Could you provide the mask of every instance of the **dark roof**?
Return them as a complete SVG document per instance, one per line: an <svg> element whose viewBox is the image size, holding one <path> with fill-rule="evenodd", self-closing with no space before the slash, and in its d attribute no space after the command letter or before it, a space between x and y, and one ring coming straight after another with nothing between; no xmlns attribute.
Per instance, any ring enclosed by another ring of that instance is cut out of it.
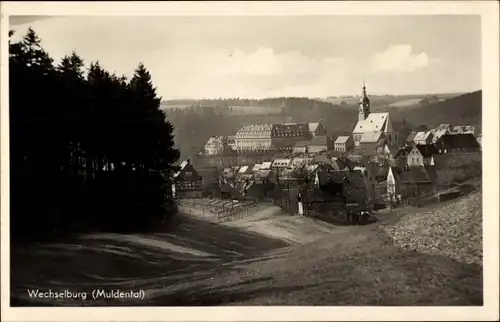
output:
<svg viewBox="0 0 500 322"><path fill-rule="evenodd" d="M320 182L320 185L327 185L330 183L343 185L343 195L346 199L347 202L363 202L366 198L366 188L362 172L359 170L332 170L330 171L326 171L318 172L318 178Z"/></svg>
<svg viewBox="0 0 500 322"><path fill-rule="evenodd" d="M427 158L433 156L431 155L437 154L437 149L432 145L415 145L415 146L419 151L422 155L422 156Z"/></svg>
<svg viewBox="0 0 500 322"><path fill-rule="evenodd" d="M189 181L193 182L202 180L202 178L189 161L186 161L181 164L181 169L174 176L174 181L178 182L179 181Z"/></svg>
<svg viewBox="0 0 500 322"><path fill-rule="evenodd" d="M466 152L475 152L480 150L480 146L477 140L473 134L445 134L440 138L436 144L438 149L445 148L449 150L461 151Z"/></svg>
<svg viewBox="0 0 500 322"><path fill-rule="evenodd" d="M404 157L405 156L413 149L413 146L409 147L409 146L405 147L404 147L400 149L399 150L395 156L396 157L400 156L402 153Z"/></svg>
<svg viewBox="0 0 500 322"><path fill-rule="evenodd" d="M298 124L274 124L273 126L272 135L275 136L283 136L279 133L283 132L284 134L298 132L297 134L301 133L301 134L305 136L309 134L309 127L307 123L300 123Z"/></svg>
<svg viewBox="0 0 500 322"><path fill-rule="evenodd" d="M306 146L310 143L307 141L300 141L296 143L294 147L299 148L304 147L302 148L308 147Z"/></svg>
<svg viewBox="0 0 500 322"><path fill-rule="evenodd" d="M310 140L308 144L310 146L316 146L321 145L319 146L324 146L328 145L328 139L330 139L326 136L317 136Z"/></svg>
<svg viewBox="0 0 500 322"><path fill-rule="evenodd" d="M425 167L409 167L409 168L402 170L396 170L397 173L401 183L410 184L427 183L431 183L427 170Z"/></svg>

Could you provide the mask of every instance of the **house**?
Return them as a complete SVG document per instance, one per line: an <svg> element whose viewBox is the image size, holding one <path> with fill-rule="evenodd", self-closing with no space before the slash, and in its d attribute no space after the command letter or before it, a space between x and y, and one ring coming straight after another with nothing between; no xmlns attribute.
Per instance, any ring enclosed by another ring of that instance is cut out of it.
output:
<svg viewBox="0 0 500 322"><path fill-rule="evenodd" d="M329 154L323 153L317 153L319 154L315 154L312 158L313 158L313 163L315 164L319 164L330 163L330 159L332 159L327 155Z"/></svg>
<svg viewBox="0 0 500 322"><path fill-rule="evenodd" d="M379 147L378 151L378 155L374 158L381 161L386 160L393 166L395 165L395 160L396 156L400 149L396 145L388 144L384 144L383 146Z"/></svg>
<svg viewBox="0 0 500 322"><path fill-rule="evenodd" d="M293 168L297 168L303 166L309 165L314 163L314 159L311 157L296 157L292 159L292 162L291 167Z"/></svg>
<svg viewBox="0 0 500 322"><path fill-rule="evenodd" d="M284 124L276 124L272 125L271 133L271 138L272 146L275 151L286 152L292 152L295 145L300 141L308 141L311 137L309 130L309 125L306 123L286 123Z"/></svg>
<svg viewBox="0 0 500 322"><path fill-rule="evenodd" d="M366 93L366 88L364 85L362 95L359 104L358 121L352 133L353 135L354 146L358 146L360 144L363 134L378 132L384 132L384 138L387 142L395 144L398 143L399 137L399 133L394 130L391 118L389 113L370 113L370 101Z"/></svg>
<svg viewBox="0 0 500 322"><path fill-rule="evenodd" d="M248 125L244 126L237 131L235 137L235 145L237 153L256 152L260 152L273 151L272 136L273 125L264 124L262 125Z"/></svg>
<svg viewBox="0 0 500 322"><path fill-rule="evenodd" d="M338 136L334 143L334 150L340 152L346 152L350 151L354 146L354 143L351 137L349 136Z"/></svg>
<svg viewBox="0 0 500 322"><path fill-rule="evenodd" d="M293 148L293 153L296 154L307 153L307 148L309 141L298 141Z"/></svg>
<svg viewBox="0 0 500 322"><path fill-rule="evenodd" d="M326 151L332 148L333 146L331 138L327 136L316 136L310 141L309 142L307 148L307 152L313 154L321 152Z"/></svg>
<svg viewBox="0 0 500 322"><path fill-rule="evenodd" d="M437 151L434 146L428 145L415 145L412 149L408 154L406 158L406 166L413 167L417 166L421 167L425 166L434 165L434 160L433 155L437 154Z"/></svg>
<svg viewBox="0 0 500 322"><path fill-rule="evenodd" d="M451 134L452 132L453 127L449 124L440 124L433 132L432 144L435 144L440 137L447 134Z"/></svg>
<svg viewBox="0 0 500 322"><path fill-rule="evenodd" d="M369 199L369 195L363 174L361 169L357 169L355 170L341 170L319 171L316 174L314 180L314 185L316 189L320 189L324 191L328 191L330 195L343 197L346 203L358 203L365 204Z"/></svg>
<svg viewBox="0 0 500 322"><path fill-rule="evenodd" d="M451 124L441 124L435 128L437 129L435 130L440 131L445 131L443 132L448 133L452 131L453 127Z"/></svg>
<svg viewBox="0 0 500 322"><path fill-rule="evenodd" d="M388 173L387 182L387 190L388 194L393 196L412 197L428 193L434 188L432 178L429 176L428 167L408 167L404 169L399 169L392 166Z"/></svg>
<svg viewBox="0 0 500 322"><path fill-rule="evenodd" d="M451 130L451 133L454 134L464 134L463 130L463 126L453 126Z"/></svg>
<svg viewBox="0 0 500 322"><path fill-rule="evenodd" d="M173 198L196 198L202 196L203 188L203 179L198 173L188 159L188 160L182 162L179 170L173 175L172 194Z"/></svg>
<svg viewBox="0 0 500 322"><path fill-rule="evenodd" d="M402 168L407 165L407 159L410 153L413 149L415 147L411 146L407 146L400 148L398 152L396 153L395 158L395 167L400 168Z"/></svg>
<svg viewBox="0 0 500 322"><path fill-rule="evenodd" d="M315 122L317 123L308 123L308 127L310 136L314 138L314 137L319 136L326 136L327 134L325 127L319 122Z"/></svg>
<svg viewBox="0 0 500 322"><path fill-rule="evenodd" d="M437 153L442 154L452 153L459 154L477 154L481 152L481 147L476 139L473 134L446 134L439 138L436 143L435 146L437 150Z"/></svg>
<svg viewBox="0 0 500 322"><path fill-rule="evenodd" d="M272 174L270 169L261 169L254 173L254 182L257 184L266 184L270 182L271 180L271 174Z"/></svg>
<svg viewBox="0 0 500 322"><path fill-rule="evenodd" d="M362 134L361 138L359 142L359 146L362 155L372 155L376 154L378 149L385 144L385 135L383 132L379 131L380 132L374 132L366 133Z"/></svg>
<svg viewBox="0 0 500 322"><path fill-rule="evenodd" d="M237 173L237 177L240 178L250 178L253 174L253 166L251 165L246 165L241 167L240 167Z"/></svg>
<svg viewBox="0 0 500 322"><path fill-rule="evenodd" d="M430 131L424 132L418 132L413 139L414 144L417 145L427 145L432 144L433 135L433 131L431 129Z"/></svg>
<svg viewBox="0 0 500 322"><path fill-rule="evenodd" d="M290 167L292 163L292 159L277 159L272 162L272 168L286 168Z"/></svg>
<svg viewBox="0 0 500 322"><path fill-rule="evenodd" d="M228 148L227 142L227 138L225 137L217 136L213 136L208 140L204 147L205 155L212 156L220 155L224 153Z"/></svg>
<svg viewBox="0 0 500 322"><path fill-rule="evenodd" d="M254 173L261 169L262 168L262 164L260 163L255 164L252 168L252 173Z"/></svg>

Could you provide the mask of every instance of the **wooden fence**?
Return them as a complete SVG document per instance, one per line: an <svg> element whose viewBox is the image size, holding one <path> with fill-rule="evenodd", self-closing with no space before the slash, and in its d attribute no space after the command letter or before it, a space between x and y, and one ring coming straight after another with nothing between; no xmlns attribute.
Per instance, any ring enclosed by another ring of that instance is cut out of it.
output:
<svg viewBox="0 0 500 322"><path fill-rule="evenodd" d="M204 198L203 198L183 199L179 200L179 206L187 208L190 215L194 215L198 217L202 217L212 221L221 222L240 220L269 207L269 203L254 201L244 201Z"/></svg>

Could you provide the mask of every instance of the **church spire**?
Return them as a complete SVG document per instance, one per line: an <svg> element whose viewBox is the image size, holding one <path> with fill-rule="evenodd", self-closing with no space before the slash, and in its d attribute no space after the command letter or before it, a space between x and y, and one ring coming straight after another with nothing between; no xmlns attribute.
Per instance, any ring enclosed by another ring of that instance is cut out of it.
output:
<svg viewBox="0 0 500 322"><path fill-rule="evenodd" d="M360 98L359 105L359 110L358 121L362 121L366 119L370 113L370 101L368 97L367 98L366 90L365 81L363 78L362 97Z"/></svg>

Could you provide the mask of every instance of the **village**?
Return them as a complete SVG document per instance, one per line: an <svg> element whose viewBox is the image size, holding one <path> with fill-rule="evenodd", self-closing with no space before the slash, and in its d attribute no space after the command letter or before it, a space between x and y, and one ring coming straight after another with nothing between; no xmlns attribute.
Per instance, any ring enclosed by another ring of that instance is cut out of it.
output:
<svg viewBox="0 0 500 322"><path fill-rule="evenodd" d="M210 137L205 146L203 155L207 158L228 155L249 156L253 162L241 164L223 164L217 168L217 175L202 176L189 159L181 163L179 172L174 175L173 196L182 202L197 198L220 199L220 204L227 205L225 213L238 212L242 204L235 209L223 200L266 200L279 205L291 214L308 215L331 219L340 216L348 220L348 213L360 214L382 208L395 207L400 203L415 205L452 198L461 194L456 184L481 176L481 134L476 132L474 126L442 124L435 128L419 132L413 131L403 138L393 126L390 113L370 113L370 101L364 85L359 103L358 123L353 126L352 135L339 136L335 138L327 136L326 126L320 122L306 123L262 124L242 126L233 137Z"/></svg>
<svg viewBox="0 0 500 322"><path fill-rule="evenodd" d="M487 263L492 260L490 222L497 173L488 163L495 162L495 131L482 120L492 119L491 85L482 83L482 18L477 15L356 16L324 15L277 15L274 9L269 15L109 16L8 16L8 108L5 115L9 143L6 152L8 202L2 211L2 233L8 240L7 302L12 312L23 307L137 307L298 306L384 306L488 306L487 287L494 288ZM298 320L295 310L285 310Z"/></svg>

